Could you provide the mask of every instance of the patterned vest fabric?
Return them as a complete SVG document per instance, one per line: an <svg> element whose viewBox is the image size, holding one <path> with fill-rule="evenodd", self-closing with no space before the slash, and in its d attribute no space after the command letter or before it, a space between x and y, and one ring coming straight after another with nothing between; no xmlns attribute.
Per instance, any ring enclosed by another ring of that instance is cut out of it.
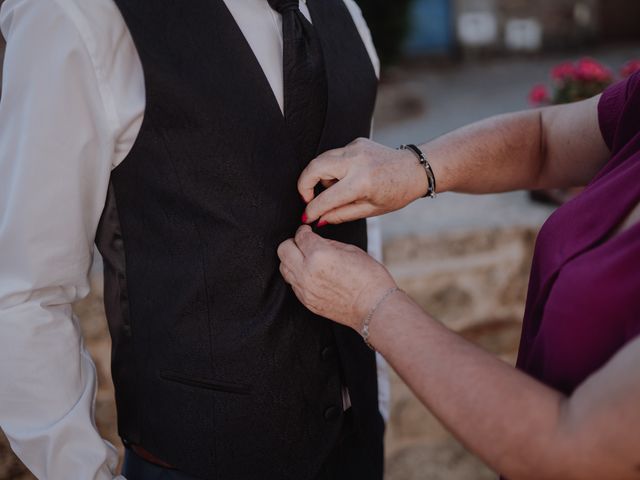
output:
<svg viewBox="0 0 640 480"><path fill-rule="evenodd" d="M113 344L112 366L121 437L190 475L212 480L313 479L339 440L343 419L341 387L347 385L352 400L358 446L352 460L365 479L381 479L383 422L378 411L375 356L354 332L312 314L299 303L278 272L277 246L296 232L304 206L295 185L307 162L297 157L280 108L259 63L223 0L115 0L130 30L143 65L146 89L146 109L141 131L127 159L112 172L111 185L96 241L105 263L105 303ZM318 153L342 146L369 133L377 85L370 58L343 0L308 0L308 5L322 45L327 70L328 108ZM366 224L362 221L324 229L323 235L366 248Z"/></svg>

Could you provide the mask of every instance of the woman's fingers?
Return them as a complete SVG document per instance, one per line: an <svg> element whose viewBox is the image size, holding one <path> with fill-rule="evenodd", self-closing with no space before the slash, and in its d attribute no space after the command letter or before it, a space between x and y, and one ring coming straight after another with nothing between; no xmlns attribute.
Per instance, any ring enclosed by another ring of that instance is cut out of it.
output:
<svg viewBox="0 0 640 480"><path fill-rule="evenodd" d="M294 279L292 272L287 268L285 264L281 262L279 268L280 272L286 283L291 284L293 283Z"/></svg>
<svg viewBox="0 0 640 480"><path fill-rule="evenodd" d="M280 270L287 283L292 283L295 281L297 274L301 270L304 259L303 255L299 248L296 244L293 239L288 239L278 246L277 254L281 261Z"/></svg>
<svg viewBox="0 0 640 480"><path fill-rule="evenodd" d="M321 180L320 183L325 189L330 187L337 183L339 181L335 179L331 179L329 180Z"/></svg>
<svg viewBox="0 0 640 480"><path fill-rule="evenodd" d="M376 215L375 207L368 202L358 202L345 205L330 211L320 217L319 222L325 222L329 224L338 224L361 219Z"/></svg>
<svg viewBox="0 0 640 480"><path fill-rule="evenodd" d="M325 240L321 237L313 232L311 228L307 225L299 227L293 239L297 247L305 258L310 256ZM300 264L301 268L302 264Z"/></svg>
<svg viewBox="0 0 640 480"><path fill-rule="evenodd" d="M348 165L341 161L344 149L329 150L310 162L304 170L298 180L298 190L303 199L308 203L314 198L314 189L319 182L321 182L326 185L341 180L346 174Z"/></svg>
<svg viewBox="0 0 640 480"><path fill-rule="evenodd" d="M280 268L283 276L303 304L312 311L325 317L355 328L359 328L364 317L381 293L392 287L395 283L384 267L373 259L362 250L353 246L325 239L314 233L308 225L303 225L297 231L295 237L282 243L277 252L282 261Z"/></svg>
<svg viewBox="0 0 640 480"><path fill-rule="evenodd" d="M326 214L341 207L351 204L362 199L364 192L359 191L349 177L339 181L321 193L308 204L305 210L306 218L306 223L312 223Z"/></svg>

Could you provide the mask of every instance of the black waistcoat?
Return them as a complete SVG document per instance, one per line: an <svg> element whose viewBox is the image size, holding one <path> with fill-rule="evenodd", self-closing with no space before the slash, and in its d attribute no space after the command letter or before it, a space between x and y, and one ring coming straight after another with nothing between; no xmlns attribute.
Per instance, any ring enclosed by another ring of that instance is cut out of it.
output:
<svg viewBox="0 0 640 480"><path fill-rule="evenodd" d="M378 412L375 359L356 333L313 315L299 303L278 272L277 246L296 231L304 207L295 187L305 163L295 155L278 103L254 54L222 0L115 0L130 30L142 62L146 88L146 109L141 131L128 157L112 172L110 190L96 240L105 260L105 302L113 343L112 369L119 415L119 431L125 442L139 444L157 457L190 474L211 480L312 479L337 441L343 421L341 387L345 382L351 394L360 446L359 461L363 479L382 478L382 422ZM326 121L318 151L339 147L369 133L377 83L369 57L343 0L308 0L314 24L321 40L326 63L329 99ZM325 235L367 248L364 221L327 229Z"/></svg>

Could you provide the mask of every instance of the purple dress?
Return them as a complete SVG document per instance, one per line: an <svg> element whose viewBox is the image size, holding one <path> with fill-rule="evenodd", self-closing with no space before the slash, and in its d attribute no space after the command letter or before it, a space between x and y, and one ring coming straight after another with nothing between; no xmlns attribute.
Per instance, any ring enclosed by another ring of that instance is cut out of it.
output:
<svg viewBox="0 0 640 480"><path fill-rule="evenodd" d="M612 153L612 158L580 195L556 211L544 225L538 237L531 275L517 367L558 391L569 394L589 376L604 365L618 351L640 333L640 222L614 235L615 230L640 201L640 72L611 87L602 95L599 105L599 119L601 132Z"/></svg>

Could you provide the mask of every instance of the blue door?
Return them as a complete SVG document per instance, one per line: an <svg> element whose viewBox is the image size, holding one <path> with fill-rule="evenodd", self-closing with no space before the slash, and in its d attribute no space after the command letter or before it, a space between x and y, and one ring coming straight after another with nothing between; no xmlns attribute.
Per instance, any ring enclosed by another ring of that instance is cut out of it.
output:
<svg viewBox="0 0 640 480"><path fill-rule="evenodd" d="M428 54L447 54L451 52L454 44L454 39L451 0L415 0L410 12L411 29L405 44L405 52L413 55Z"/></svg>

